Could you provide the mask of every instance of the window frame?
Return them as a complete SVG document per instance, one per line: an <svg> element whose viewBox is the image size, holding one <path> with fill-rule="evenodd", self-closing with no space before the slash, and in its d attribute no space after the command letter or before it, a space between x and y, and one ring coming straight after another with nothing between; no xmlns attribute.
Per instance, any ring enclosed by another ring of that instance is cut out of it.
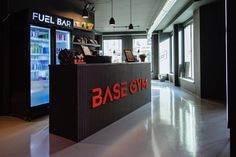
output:
<svg viewBox="0 0 236 157"><path fill-rule="evenodd" d="M183 63L181 63L184 68L184 76L181 77L186 79L193 80L194 80L194 28L193 19L190 19L186 21L183 25L183 30L182 28L183 33L182 35L183 47L182 51L183 55L182 57ZM190 43L191 55L190 53L191 57L190 62L192 62L191 65L191 75L190 77L186 77L185 71L186 73L185 60L185 53L186 55L185 48L185 43L186 45L185 38L185 30L189 25L190 27Z"/></svg>
<svg viewBox="0 0 236 157"><path fill-rule="evenodd" d="M145 36L136 36L132 37L132 50L134 54L134 40L141 39L146 39L148 43L148 41L149 39ZM152 47L153 43L153 41L154 40L150 39L151 41L149 42L151 42L150 46L151 50L150 55L151 71L152 73L153 69L152 67L153 61L153 45ZM139 59L139 58L137 55L138 59Z"/></svg>
<svg viewBox="0 0 236 157"><path fill-rule="evenodd" d="M121 62L117 62L119 63L122 63L123 61L123 42L122 38L118 38L114 37L114 39L112 36L111 38L107 38L103 39L103 47L102 45L103 49L103 55L105 55L105 41L110 40L120 40L121 42Z"/></svg>

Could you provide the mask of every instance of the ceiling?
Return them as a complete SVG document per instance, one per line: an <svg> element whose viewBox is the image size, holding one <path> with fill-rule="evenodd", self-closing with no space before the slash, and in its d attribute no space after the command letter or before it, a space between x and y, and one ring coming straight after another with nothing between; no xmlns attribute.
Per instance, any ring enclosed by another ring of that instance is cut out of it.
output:
<svg viewBox="0 0 236 157"><path fill-rule="evenodd" d="M91 0L88 2L91 2L95 4L96 11L95 12L95 29L100 32L122 32L129 31L127 27L130 23L130 1L128 0L113 0L113 14L116 24L116 28L113 28L113 27L109 25L109 20L111 16L111 0ZM152 24L158 14L162 8L166 1L167 0L132 0L132 24L135 26L133 31L146 31ZM191 0L177 0L176 4L172 8L171 13L166 16L168 17L163 20L163 23L168 23L168 19L169 20L176 15L175 14L187 3ZM164 26L163 24L162 27Z"/></svg>
<svg viewBox="0 0 236 157"><path fill-rule="evenodd" d="M124 32L129 31L127 27L130 23L130 0L113 0L113 16L115 20L116 24L116 28L109 25L109 20L111 17L111 0L87 0L87 2L94 3L96 11L95 12L95 29L99 32ZM134 31L146 31L152 25L154 20L161 10L167 0L132 0L132 23L134 26ZM166 28L170 24L174 22L170 21L175 18L178 12L180 12L183 8L189 4L194 3L194 0L177 0L175 4L167 14L165 18L163 19L161 23L155 30L161 30ZM192 10L185 12L179 21L183 21L186 20L193 15L193 8ZM208 1L210 0L203 0ZM171 29L166 29L169 30Z"/></svg>
<svg viewBox="0 0 236 157"><path fill-rule="evenodd" d="M78 20L82 17L77 15L81 13L86 3L93 3L95 7L95 29L99 32L130 32L127 27L130 23L130 0L113 0L113 16L115 19L117 28L114 28L108 24L111 17L111 0L61 0L59 4L57 0L33 0L35 1L28 0L20 1L14 0L10 0L10 11L13 12L21 9L26 7L31 8L45 8L48 10L59 10L57 14ZM132 24L135 26L133 31L138 32L142 31L145 32L149 28L150 28L153 22L161 10L167 0L132 0ZM199 6L214 0L176 0L175 4L167 14L165 18L161 21L160 25L155 30L163 30L166 32L170 32L173 24L183 22L193 15L193 11ZM187 6L188 6L182 13L180 16L175 16ZM77 12L80 10L81 12Z"/></svg>
<svg viewBox="0 0 236 157"><path fill-rule="evenodd" d="M157 10L162 6L165 1L166 0L132 0L132 24L135 26L140 26L138 27L134 27L135 32L136 31L145 31L148 27L151 20L151 19L156 11ZM129 30L125 27L117 28L113 28L113 27L109 25L109 20L111 16L111 1L109 0L97 0L95 3L96 10L95 13L95 28L97 31L104 32L123 31L127 31ZM116 24L116 26L128 26L130 23L130 1L128 0L113 0L113 14Z"/></svg>
<svg viewBox="0 0 236 157"><path fill-rule="evenodd" d="M173 21L169 21L168 23L164 23L163 26L164 26L163 29L164 32L171 32L173 29L173 25L176 24L185 22L186 20L192 17L195 10L201 6L205 5L214 1L216 0L205 0L203 1L198 1L194 3L195 2L191 2L186 5L188 8L182 11L180 16L175 16Z"/></svg>

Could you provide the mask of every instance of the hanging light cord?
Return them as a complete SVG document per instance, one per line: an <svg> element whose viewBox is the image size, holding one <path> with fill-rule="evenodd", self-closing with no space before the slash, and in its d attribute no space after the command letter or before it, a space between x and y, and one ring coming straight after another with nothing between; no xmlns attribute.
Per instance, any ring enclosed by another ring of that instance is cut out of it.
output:
<svg viewBox="0 0 236 157"><path fill-rule="evenodd" d="M130 25L132 22L132 10L131 3L132 5L131 0L130 1Z"/></svg>
<svg viewBox="0 0 236 157"><path fill-rule="evenodd" d="M111 12L113 18L113 0L111 0Z"/></svg>

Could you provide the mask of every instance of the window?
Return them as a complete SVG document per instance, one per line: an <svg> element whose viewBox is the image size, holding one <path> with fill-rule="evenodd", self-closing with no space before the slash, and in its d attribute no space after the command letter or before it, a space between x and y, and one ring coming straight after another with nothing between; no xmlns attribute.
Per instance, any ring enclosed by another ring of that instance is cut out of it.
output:
<svg viewBox="0 0 236 157"><path fill-rule="evenodd" d="M178 55L179 59L178 57L179 66L183 65L182 64L183 52L183 39L182 34L183 34L181 29L178 33L178 41L179 41L178 45L179 55L178 53L179 57Z"/></svg>
<svg viewBox="0 0 236 157"><path fill-rule="evenodd" d="M161 42L160 45L159 61L159 65L160 65L159 69L159 73L162 74L168 74L170 71L170 38L167 38L167 39Z"/></svg>
<svg viewBox="0 0 236 157"><path fill-rule="evenodd" d="M187 25L184 29L184 77L187 78L193 79L194 77L194 68L193 51L193 24L191 24Z"/></svg>
<svg viewBox="0 0 236 157"><path fill-rule="evenodd" d="M104 42L103 46L104 44L104 55L107 56L112 56L112 62L114 63L118 63L122 62L122 40L120 39L116 39L114 40L106 40L102 41Z"/></svg>
<svg viewBox="0 0 236 157"><path fill-rule="evenodd" d="M139 55L142 54L146 54L146 57L145 62L149 62L151 63L152 61L151 56L152 58L151 53L152 49L151 46L151 39L149 40L150 39L145 39L146 38L142 39L133 39L133 53L135 57L136 55L136 58L140 61Z"/></svg>
<svg viewBox="0 0 236 157"><path fill-rule="evenodd" d="M169 72L174 73L174 38L172 34L171 39L171 71Z"/></svg>

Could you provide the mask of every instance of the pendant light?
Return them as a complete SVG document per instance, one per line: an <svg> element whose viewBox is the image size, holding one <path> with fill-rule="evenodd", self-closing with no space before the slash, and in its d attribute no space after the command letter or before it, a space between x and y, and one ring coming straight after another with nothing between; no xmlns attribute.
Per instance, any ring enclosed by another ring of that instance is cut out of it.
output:
<svg viewBox="0 0 236 157"><path fill-rule="evenodd" d="M130 1L130 24L128 28L130 29L128 30L133 30L132 19L132 7L131 3L132 5L131 0Z"/></svg>
<svg viewBox="0 0 236 157"><path fill-rule="evenodd" d="M113 0L111 0L111 17L109 21L110 26L111 25L115 25L115 21L113 17Z"/></svg>
<svg viewBox="0 0 236 157"><path fill-rule="evenodd" d="M83 18L87 19L89 15L87 8L87 6L89 5L85 4L82 14L82 18ZM85 1L85 3L86 3L86 2Z"/></svg>

